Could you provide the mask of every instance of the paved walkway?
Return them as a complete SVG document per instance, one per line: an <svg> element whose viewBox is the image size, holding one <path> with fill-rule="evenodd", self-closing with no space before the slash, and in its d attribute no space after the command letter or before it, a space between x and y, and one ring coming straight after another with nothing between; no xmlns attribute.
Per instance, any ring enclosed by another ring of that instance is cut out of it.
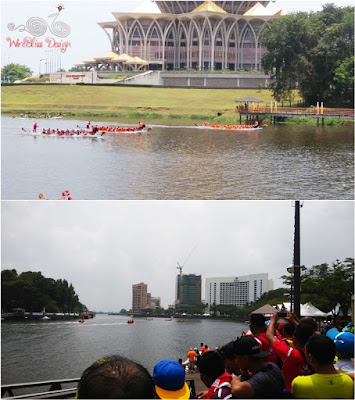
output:
<svg viewBox="0 0 355 400"><path fill-rule="evenodd" d="M201 381L199 372L195 372L193 373L186 373L185 377L187 378L185 379L193 379L194 381L196 394L201 391L203 391L208 390L208 389L202 381Z"/></svg>

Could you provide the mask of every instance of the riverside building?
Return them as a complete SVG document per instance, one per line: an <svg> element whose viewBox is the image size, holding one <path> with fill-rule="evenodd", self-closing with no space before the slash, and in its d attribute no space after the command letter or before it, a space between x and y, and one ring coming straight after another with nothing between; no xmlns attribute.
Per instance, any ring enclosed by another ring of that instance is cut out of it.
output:
<svg viewBox="0 0 355 400"><path fill-rule="evenodd" d="M142 282L141 283L135 284L132 285L132 308L131 313L134 314L139 314L141 313L143 309L147 308L148 304L147 284L146 284ZM149 300L150 298L150 293L149 295Z"/></svg>
<svg viewBox="0 0 355 400"><path fill-rule="evenodd" d="M201 275L190 274L186 275L177 275L176 284L176 293L175 308L177 312L182 312L191 313L192 309L197 306L201 305Z"/></svg>
<svg viewBox="0 0 355 400"><path fill-rule="evenodd" d="M283 14L282 10L271 16L266 7L270 1L243 1L239 0L221 1L170 1L154 0L161 13L125 13L113 12L114 21L99 23L109 37L112 52L119 58L124 55L142 60L147 70L159 70L163 71L186 70L211 71L227 69L233 71L243 70L248 71L254 70L261 71L261 56L267 52L260 39L260 34L264 25ZM91 64L99 69L106 63L109 68L122 68L122 64L103 59L101 67L94 59ZM83 63L86 67L91 65Z"/></svg>
<svg viewBox="0 0 355 400"><path fill-rule="evenodd" d="M205 296L205 300L208 304L208 308L212 305L226 305L243 306L248 303L256 301L263 293L268 292L271 282L269 282L267 273L261 274L254 274L236 277L220 277L206 278Z"/></svg>

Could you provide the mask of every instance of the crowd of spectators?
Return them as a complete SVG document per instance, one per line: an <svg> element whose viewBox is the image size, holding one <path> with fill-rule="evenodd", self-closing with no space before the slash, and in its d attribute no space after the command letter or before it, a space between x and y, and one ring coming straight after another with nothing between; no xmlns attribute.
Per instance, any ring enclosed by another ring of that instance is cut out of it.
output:
<svg viewBox="0 0 355 400"><path fill-rule="evenodd" d="M76 398L87 399L93 398L176 399L203 398L207 399L254 398L328 398L354 398L354 330L351 322L342 331L334 322L322 327L321 333L312 317L299 319L292 313L288 313L287 318L280 322L277 312L267 322L263 314L252 314L250 318L249 331L233 341L213 350L201 342L201 351L191 347L187 354L188 358L187 363L168 359L162 360L155 365L152 375L142 366L126 358L118 356L111 356L97 361L85 370L78 385ZM206 390L194 394L186 383L186 371L199 373Z"/></svg>

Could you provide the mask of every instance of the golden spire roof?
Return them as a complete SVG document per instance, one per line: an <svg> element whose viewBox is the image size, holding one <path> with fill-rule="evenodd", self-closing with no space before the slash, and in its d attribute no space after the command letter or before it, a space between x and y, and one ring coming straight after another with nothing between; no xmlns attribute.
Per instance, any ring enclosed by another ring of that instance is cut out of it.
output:
<svg viewBox="0 0 355 400"><path fill-rule="evenodd" d="M201 12L205 11L221 13L227 14L227 12L217 5L212 1L205 1L205 2L192 11L193 12Z"/></svg>
<svg viewBox="0 0 355 400"><path fill-rule="evenodd" d="M247 16L256 16L254 15L261 16L270 15L270 14L266 8L259 2L258 1L255 5L242 15Z"/></svg>

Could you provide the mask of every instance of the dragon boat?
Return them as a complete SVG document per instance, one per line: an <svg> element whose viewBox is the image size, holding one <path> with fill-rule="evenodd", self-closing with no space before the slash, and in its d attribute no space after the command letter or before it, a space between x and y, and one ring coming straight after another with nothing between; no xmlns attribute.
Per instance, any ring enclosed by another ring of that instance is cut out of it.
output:
<svg viewBox="0 0 355 400"><path fill-rule="evenodd" d="M45 116L41 115L39 116L22 116L18 118L21 119L25 119L25 120L29 119L33 120L37 119L46 120L52 120L61 119L64 117L59 115L57 116Z"/></svg>
<svg viewBox="0 0 355 400"><path fill-rule="evenodd" d="M49 132L44 132L26 131L23 127L21 133L27 135L37 136L50 137L60 137L81 138L95 138L100 139L104 138L103 133L99 132L93 133L92 131L86 130L79 130L63 131L59 131L53 130Z"/></svg>
<svg viewBox="0 0 355 400"><path fill-rule="evenodd" d="M216 130L243 131L258 131L263 130L263 127L259 126L259 124L248 125L246 124L223 124L225 125L217 124L209 124L207 120L204 125L199 125L195 124L196 128L207 129Z"/></svg>
<svg viewBox="0 0 355 400"><path fill-rule="evenodd" d="M112 135L125 133L132 134L136 134L147 133L153 128L149 127L145 127L145 125L141 126L135 127L107 127L98 127L98 132L100 132L104 134L114 134Z"/></svg>

